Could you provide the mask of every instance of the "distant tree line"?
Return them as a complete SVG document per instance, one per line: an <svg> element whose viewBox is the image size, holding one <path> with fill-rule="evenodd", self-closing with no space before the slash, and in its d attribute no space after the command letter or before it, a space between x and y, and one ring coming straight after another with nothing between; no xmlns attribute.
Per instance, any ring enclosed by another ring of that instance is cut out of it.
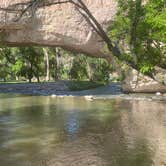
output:
<svg viewBox="0 0 166 166"><path fill-rule="evenodd" d="M4 48L0 48L0 77L1 81L27 81L31 82L35 78L38 82L43 81L58 80L62 79L73 80L83 80L98 81L107 82L109 78L109 75L112 69L111 65L107 61L103 59L98 58L91 58L81 54L72 53L64 50L60 48L34 47L15 47L11 48L7 47L2 47Z"/></svg>

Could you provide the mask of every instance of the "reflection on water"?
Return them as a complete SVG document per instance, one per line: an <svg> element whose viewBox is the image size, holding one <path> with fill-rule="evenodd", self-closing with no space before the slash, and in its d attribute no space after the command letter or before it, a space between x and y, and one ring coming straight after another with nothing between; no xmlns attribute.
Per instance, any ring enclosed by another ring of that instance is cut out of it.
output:
<svg viewBox="0 0 166 166"><path fill-rule="evenodd" d="M142 101L138 102L133 102L130 107L131 107L132 112L130 114L127 110L123 112L121 118L123 126L123 131L124 131L127 142L127 144L131 147L129 147L132 151L137 146L138 146L140 150L140 155L141 155L145 153L149 155L150 155L150 159L153 164L150 165L152 165L159 166L157 165L165 166L166 164L166 103L158 102L149 102ZM129 125L132 124L134 125L134 127ZM141 150L144 149L144 151Z"/></svg>
<svg viewBox="0 0 166 166"><path fill-rule="evenodd" d="M0 165L5 166L85 166L89 165L94 166L166 166L166 103L162 102L146 101L105 100L94 101L92 102L86 101L81 98L71 98L59 99L48 97L35 96L5 95L0 95Z"/></svg>

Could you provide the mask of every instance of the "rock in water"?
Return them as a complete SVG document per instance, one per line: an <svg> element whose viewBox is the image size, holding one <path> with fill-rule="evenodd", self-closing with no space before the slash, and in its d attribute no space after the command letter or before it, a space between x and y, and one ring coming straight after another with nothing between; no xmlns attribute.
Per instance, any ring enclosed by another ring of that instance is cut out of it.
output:
<svg viewBox="0 0 166 166"><path fill-rule="evenodd" d="M57 95L53 94L50 96L53 98L57 97Z"/></svg>
<svg viewBox="0 0 166 166"><path fill-rule="evenodd" d="M156 92L156 96L161 96L162 94L160 92Z"/></svg>
<svg viewBox="0 0 166 166"><path fill-rule="evenodd" d="M89 95L90 96L84 96L85 99L89 101L93 101L94 99L94 97Z"/></svg>
<svg viewBox="0 0 166 166"><path fill-rule="evenodd" d="M126 77L124 81L123 80L123 85L122 87L124 92L137 92L152 93L156 93L157 96L157 93L155 92L161 93L165 93L166 91L166 86L161 84L156 81L155 81L149 77L144 75L140 73L134 69L130 69L128 72L127 74L126 72Z"/></svg>

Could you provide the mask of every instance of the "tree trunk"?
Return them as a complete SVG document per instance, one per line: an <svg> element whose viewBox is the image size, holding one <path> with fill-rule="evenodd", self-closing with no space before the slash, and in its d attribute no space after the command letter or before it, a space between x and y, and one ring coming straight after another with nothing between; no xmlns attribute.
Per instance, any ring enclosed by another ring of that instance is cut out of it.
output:
<svg viewBox="0 0 166 166"><path fill-rule="evenodd" d="M48 49L47 48L43 48L44 55L45 67L46 74L45 81L49 81L50 79L50 71L49 58Z"/></svg>
<svg viewBox="0 0 166 166"><path fill-rule="evenodd" d="M87 70L88 78L91 82L93 79L93 72L91 67L89 63L87 63Z"/></svg>
<svg viewBox="0 0 166 166"><path fill-rule="evenodd" d="M60 75L59 70L59 63L60 51L58 47L56 47L55 50L55 62L54 60L55 68L55 79L54 77L55 81L60 79L59 73Z"/></svg>
<svg viewBox="0 0 166 166"><path fill-rule="evenodd" d="M3 81L6 82L6 78L4 76Z"/></svg>
<svg viewBox="0 0 166 166"><path fill-rule="evenodd" d="M15 79L17 80L15 81L19 81L19 77L17 75Z"/></svg>
<svg viewBox="0 0 166 166"><path fill-rule="evenodd" d="M37 81L39 84L40 80L39 76L35 77L37 78Z"/></svg>
<svg viewBox="0 0 166 166"><path fill-rule="evenodd" d="M135 50L136 45L137 41L137 28L139 24L140 18L141 20L141 16L140 14L141 10L142 0L137 0L135 3L134 11L135 11L132 22L131 23L131 28L130 37L131 35L130 40L130 46L131 52L133 56L134 63L137 64L137 56Z"/></svg>
<svg viewBox="0 0 166 166"><path fill-rule="evenodd" d="M28 78L30 84L32 82L31 79L32 78Z"/></svg>

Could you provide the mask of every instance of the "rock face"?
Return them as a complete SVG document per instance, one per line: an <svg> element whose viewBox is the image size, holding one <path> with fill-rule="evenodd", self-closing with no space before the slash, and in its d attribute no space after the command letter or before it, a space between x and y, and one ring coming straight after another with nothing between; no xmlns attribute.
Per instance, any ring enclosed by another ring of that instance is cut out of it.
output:
<svg viewBox="0 0 166 166"><path fill-rule="evenodd" d="M72 4L68 3L49 6L43 8L39 8L35 11L31 10L25 13L21 19L17 20L15 19L19 17L18 11L13 11L13 9L20 9L22 5L16 5L16 7L12 7L16 4L20 3L22 4L27 2L30 0L0 0L0 38L1 42L14 46L29 45L34 44L44 46L59 46L73 51L80 52L93 56L107 58L111 56L104 52L104 44L102 40L94 31L85 19ZM110 23L110 22L114 20L117 10L117 0L83 0L86 5L91 12L102 26L105 30ZM166 91L166 87L162 86L148 78L141 75L136 74L136 71L132 71L126 79L125 83L123 87L124 91L139 92ZM2 9L4 8L8 8L8 11Z"/></svg>
<svg viewBox="0 0 166 166"><path fill-rule="evenodd" d="M152 79L146 76L145 76L137 71L133 69L131 69L128 74L123 84L123 91L128 92L142 92L146 93L147 91L147 93L160 92L165 93L166 91L166 86L158 83L159 82L155 81ZM165 75L166 77L166 74Z"/></svg>
<svg viewBox="0 0 166 166"><path fill-rule="evenodd" d="M0 13L0 28L3 41L8 44L16 46L25 45L35 44L45 46L58 46L74 51L85 53L92 56L103 57L109 56L104 53L103 46L104 44L99 36L93 31L91 27L74 6L73 4L67 3L65 4L59 4L37 9L34 13L34 11L27 13L19 21L15 21L18 16L18 13L9 11L8 12L1 10ZM117 9L117 4L116 0L83 0L89 9L101 25L106 28L112 20L113 22ZM29 0L1 0L0 7L3 8L8 7L17 3L24 3Z"/></svg>

